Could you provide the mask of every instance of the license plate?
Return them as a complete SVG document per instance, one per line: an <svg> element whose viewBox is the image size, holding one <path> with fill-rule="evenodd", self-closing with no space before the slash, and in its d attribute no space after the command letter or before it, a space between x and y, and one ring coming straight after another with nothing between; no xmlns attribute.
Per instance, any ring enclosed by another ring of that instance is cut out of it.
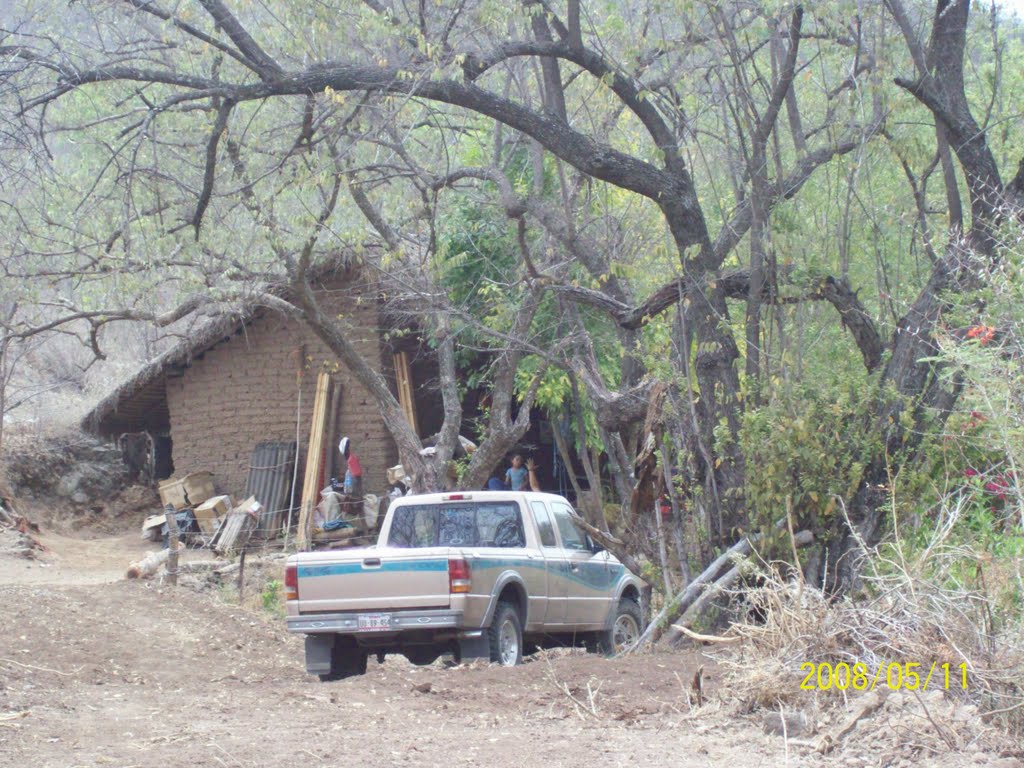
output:
<svg viewBox="0 0 1024 768"><path fill-rule="evenodd" d="M358 616L358 629L361 631L386 631L391 629L391 614L362 614Z"/></svg>

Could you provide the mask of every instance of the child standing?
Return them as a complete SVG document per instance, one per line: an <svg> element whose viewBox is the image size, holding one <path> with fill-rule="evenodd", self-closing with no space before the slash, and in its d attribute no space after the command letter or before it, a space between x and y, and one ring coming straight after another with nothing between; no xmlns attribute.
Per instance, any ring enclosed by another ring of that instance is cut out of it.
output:
<svg viewBox="0 0 1024 768"><path fill-rule="evenodd" d="M523 466L523 459L521 455L517 454L512 457L511 466L506 472L505 477L505 481L508 487L514 491L527 490L527 482L528 472L527 468Z"/></svg>

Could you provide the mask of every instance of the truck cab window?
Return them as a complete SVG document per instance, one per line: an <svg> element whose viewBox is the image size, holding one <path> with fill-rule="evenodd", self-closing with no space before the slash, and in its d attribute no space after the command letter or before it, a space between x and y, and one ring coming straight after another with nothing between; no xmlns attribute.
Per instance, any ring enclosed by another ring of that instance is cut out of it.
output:
<svg viewBox="0 0 1024 768"><path fill-rule="evenodd" d="M389 546L407 548L417 548L434 546L437 538L437 518L436 509L421 507L403 507L396 510L391 526L388 541Z"/></svg>
<svg viewBox="0 0 1024 768"><path fill-rule="evenodd" d="M526 543L519 507L515 502L479 503L440 505L403 506L395 510L387 540L390 547L417 548L438 546L459 547L525 547Z"/></svg>
<svg viewBox="0 0 1024 768"><path fill-rule="evenodd" d="M556 547L557 544L553 526L550 515L544 503L539 501L533 501L531 505L538 530L542 546L547 547Z"/></svg>
<svg viewBox="0 0 1024 768"><path fill-rule="evenodd" d="M473 546L477 544L476 540L473 510L465 507L441 508L439 515L440 519L438 543L441 546Z"/></svg>
<svg viewBox="0 0 1024 768"><path fill-rule="evenodd" d="M479 539L479 546L506 547L525 547L525 540L520 513L517 504L499 505L487 504L480 507L477 513L477 528Z"/></svg>
<svg viewBox="0 0 1024 768"><path fill-rule="evenodd" d="M552 506L554 516L561 537L563 548L572 551L587 551L588 547L584 535L574 524L572 520L572 514L564 505L556 504Z"/></svg>

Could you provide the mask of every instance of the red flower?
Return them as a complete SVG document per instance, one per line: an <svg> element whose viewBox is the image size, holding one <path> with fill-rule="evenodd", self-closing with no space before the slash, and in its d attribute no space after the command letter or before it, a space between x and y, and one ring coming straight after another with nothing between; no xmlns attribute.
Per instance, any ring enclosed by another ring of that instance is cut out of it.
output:
<svg viewBox="0 0 1024 768"><path fill-rule="evenodd" d="M1005 501L1007 497L1007 492L1009 489L1009 483L1007 477L1003 475L998 475L984 485L984 489L988 492L995 495L1001 500Z"/></svg>
<svg viewBox="0 0 1024 768"><path fill-rule="evenodd" d="M964 475L967 477L974 477L980 474L977 469L969 468L964 471Z"/></svg>
<svg viewBox="0 0 1024 768"><path fill-rule="evenodd" d="M995 337L995 327L984 325L978 325L968 329L967 336L968 339L977 339L981 345L985 345Z"/></svg>

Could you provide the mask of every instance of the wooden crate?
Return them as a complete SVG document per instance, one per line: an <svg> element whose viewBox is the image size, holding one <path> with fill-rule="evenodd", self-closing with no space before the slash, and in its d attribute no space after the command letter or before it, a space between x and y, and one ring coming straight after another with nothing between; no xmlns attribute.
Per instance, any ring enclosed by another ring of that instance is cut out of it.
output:
<svg viewBox="0 0 1024 768"><path fill-rule="evenodd" d="M211 543L211 547L216 553L225 554L229 552L242 550L247 544L258 524L259 516L262 506L254 497L250 497L232 510L223 520Z"/></svg>
<svg viewBox="0 0 1024 768"><path fill-rule="evenodd" d="M215 491L212 474L208 472L189 473L182 478L173 478L159 483L159 492L161 503L166 507L169 503L176 510L196 507L215 495Z"/></svg>

